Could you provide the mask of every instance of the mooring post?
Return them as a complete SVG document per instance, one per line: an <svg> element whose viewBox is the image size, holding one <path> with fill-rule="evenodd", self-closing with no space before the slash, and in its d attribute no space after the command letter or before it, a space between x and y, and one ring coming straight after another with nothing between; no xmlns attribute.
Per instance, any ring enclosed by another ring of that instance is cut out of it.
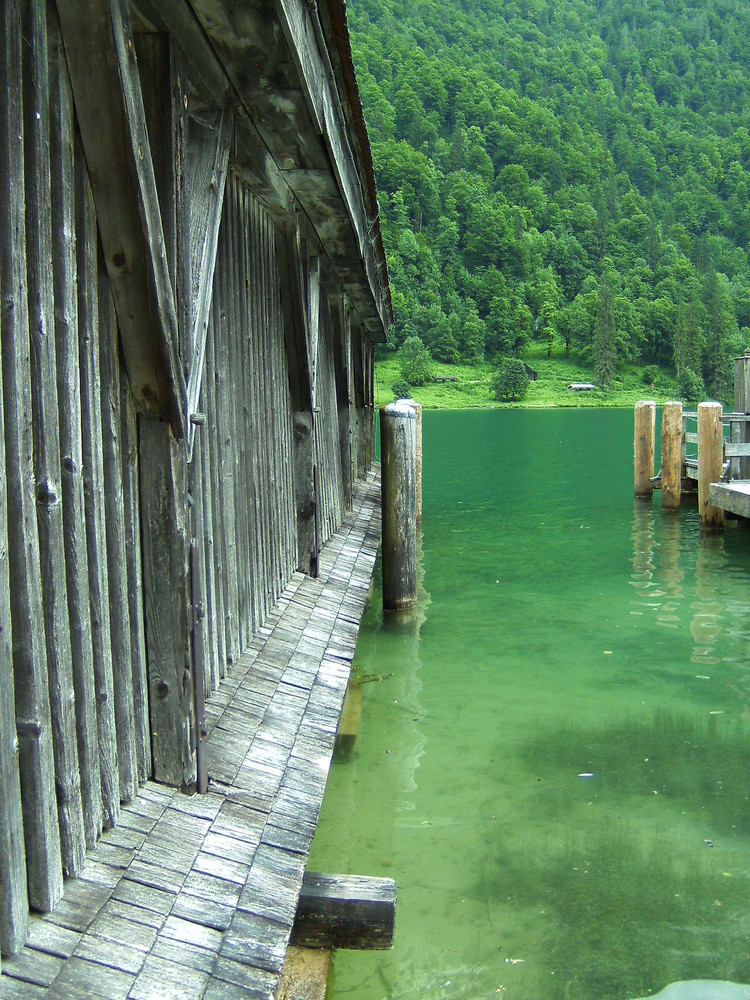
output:
<svg viewBox="0 0 750 1000"><path fill-rule="evenodd" d="M415 465L416 443L416 412L408 401L402 400L383 407L380 412L381 433L383 606L385 610L400 610L414 607L417 602L416 510L416 486Z"/></svg>
<svg viewBox="0 0 750 1000"><path fill-rule="evenodd" d="M670 401L663 404L661 432L661 506L665 509L675 509L680 507L681 497L682 462L682 403L678 401Z"/></svg>
<svg viewBox="0 0 750 1000"><path fill-rule="evenodd" d="M414 409L416 417L416 432L415 465L416 519L419 524L422 518L422 409L422 405L411 398L406 401Z"/></svg>
<svg viewBox="0 0 750 1000"><path fill-rule="evenodd" d="M723 528L723 510L711 505L709 494L710 484L718 482L722 474L723 448L722 405L717 402L706 402L698 404L698 502L700 523L703 528Z"/></svg>
<svg viewBox="0 0 750 1000"><path fill-rule="evenodd" d="M634 422L634 484L635 496L650 498L654 491L650 480L654 474L655 434L655 425L656 405L654 401L640 401L635 405Z"/></svg>

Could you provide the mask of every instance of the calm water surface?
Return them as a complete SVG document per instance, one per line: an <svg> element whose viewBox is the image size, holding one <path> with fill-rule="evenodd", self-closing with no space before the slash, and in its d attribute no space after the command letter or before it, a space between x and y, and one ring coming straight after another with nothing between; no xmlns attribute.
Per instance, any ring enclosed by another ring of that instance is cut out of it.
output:
<svg viewBox="0 0 750 1000"><path fill-rule="evenodd" d="M750 532L731 523L723 535L700 537L694 504L671 516L632 496L632 411L503 411L424 414L423 589L418 614L407 623L383 617L378 576L354 663L364 683L362 728L351 760L333 766L310 867L394 876L399 890L395 949L389 953L336 953L330 993L334 999L503 997L507 1000L623 1000L655 992L676 979L711 978L750 982L750 717Z"/></svg>

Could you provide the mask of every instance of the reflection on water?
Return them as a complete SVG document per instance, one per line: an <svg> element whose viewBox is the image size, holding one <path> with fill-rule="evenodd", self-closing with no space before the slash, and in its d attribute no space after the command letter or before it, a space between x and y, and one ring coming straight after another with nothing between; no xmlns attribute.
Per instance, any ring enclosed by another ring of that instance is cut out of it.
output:
<svg viewBox="0 0 750 1000"><path fill-rule="evenodd" d="M750 533L729 523L723 536L700 534L695 508L663 516L657 502L632 501L632 413L617 410L425 414L424 582L417 613L407 621L382 616L377 580L354 660L358 673L385 678L363 686L363 722L351 761L333 767L311 863L316 868L395 876L399 889L395 949L388 953L336 953L330 995L336 1000L501 996L515 1000L622 1000L654 993L676 979L711 978L750 982L747 901L750 876L750 741L746 727L750 686Z"/></svg>

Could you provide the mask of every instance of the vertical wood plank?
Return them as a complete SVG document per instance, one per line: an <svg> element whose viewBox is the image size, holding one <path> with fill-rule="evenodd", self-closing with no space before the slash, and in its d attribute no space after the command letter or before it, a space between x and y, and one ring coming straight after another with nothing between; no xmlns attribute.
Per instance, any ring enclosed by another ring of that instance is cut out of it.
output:
<svg viewBox="0 0 750 1000"><path fill-rule="evenodd" d="M234 474L234 452L233 429L231 420L232 402L232 383L229 362L229 340L231 333L227 310L228 306L226 293L228 260L227 217L229 209L226 205L219 235L219 250L214 282L214 316L216 380L216 413L219 436L221 485L219 496L223 502L223 521L225 597L225 640L227 665L233 664L238 657L237 640L237 620L238 614Z"/></svg>
<svg viewBox="0 0 750 1000"><path fill-rule="evenodd" d="M46 3L27 3L24 20L24 102L26 123L27 273L31 345L35 491L40 551L44 621L63 875L75 875L84 867L85 845L79 769L65 561L54 329L54 286L52 256L48 54L47 45Z"/></svg>
<svg viewBox="0 0 750 1000"><path fill-rule="evenodd" d="M217 328L215 299L210 312L207 340L207 362L211 369L204 377L203 387L206 394L207 430L206 436L208 444L213 535L213 559L215 586L214 590L215 600L214 610L210 627L215 632L218 652L218 668L220 679L226 676L227 659L225 619L225 603L226 575L224 571L224 525L221 501L220 455L216 387L217 374L215 361Z"/></svg>
<svg viewBox="0 0 750 1000"><path fill-rule="evenodd" d="M189 470L190 494L191 536L200 554L195 556L191 562L191 577L200 574L200 581L192 580L192 591L191 596L194 607L193 628L193 654L194 662L199 662L201 667L196 676L195 683L199 683L199 673L203 697L209 694L211 689L207 634L208 630L205 626L206 574L204 511L202 496L205 489L204 473L200 440L203 432L203 428L198 428ZM195 607L196 594L201 594L201 608ZM196 615L200 615L200 622L197 623Z"/></svg>
<svg viewBox="0 0 750 1000"><path fill-rule="evenodd" d="M252 222L251 209L253 196L242 186L242 248L241 252L242 268L245 275L245 307L248 320L245 333L244 349L245 355L245 376L244 380L246 401L245 435L248 460L248 479L246 486L248 497L249 551L249 574L251 609L251 625L254 633L261 624L259 576L258 489L258 465L256 428L260 427L257 405L256 379L257 373L256 335L257 323L256 317L257 307L256 281L250 251Z"/></svg>
<svg viewBox="0 0 750 1000"><path fill-rule="evenodd" d="M265 421L263 386L262 305L262 289L259 241L259 210L256 200L251 197L248 204L247 230L248 234L247 266L251 277L252 313L252 387L254 439L254 487L255 493L254 514L257 552L256 561L257 616L259 624L265 619L267 604L267 552L270 541L265 523L266 505L265 501L266 479L263 452L265 442L262 430Z"/></svg>
<svg viewBox="0 0 750 1000"><path fill-rule="evenodd" d="M270 298L269 281L270 255L268 220L265 212L260 209L260 229L262 250L260 257L262 288L261 296L262 312L261 322L264 364L263 369L265 384L265 411L272 419L272 429L270 439L266 441L265 453L267 469L267 529L269 534L268 599L268 611L273 604L278 594L279 573L278 564L278 532L276 494L276 476L277 464L276 445L274 379L273 360L270 348L269 302Z"/></svg>
<svg viewBox="0 0 750 1000"><path fill-rule="evenodd" d="M30 353L28 305L25 292L26 274L24 154L20 4L9 0L0 9L2 56L0 63L0 191L4 223L0 230L0 268L3 395L8 519L12 527L8 540L8 558L13 570L11 601L15 710L17 727L29 904L44 912L54 907L62 892L62 867L54 779L54 769L38 552L38 534L34 503L33 441L31 420Z"/></svg>
<svg viewBox="0 0 750 1000"><path fill-rule="evenodd" d="M193 744L193 688L188 624L189 586L189 553L186 466L183 450L167 425L151 418L139 416L140 487L143 536L143 573L153 765L156 780L188 790L195 789L196 763Z"/></svg>
<svg viewBox="0 0 750 1000"><path fill-rule="evenodd" d="M152 774L147 667L143 597L137 416L123 360L120 357L120 418L125 547L132 675L132 693L135 730L134 734L137 764L137 776L140 783L146 781Z"/></svg>
<svg viewBox="0 0 750 1000"><path fill-rule="evenodd" d="M105 829L116 825L119 814L120 799L114 707L114 688L108 600L108 580L106 534L104 515L104 466L100 400L98 270L97 231L93 200L81 143L76 137L76 177L79 365L81 384L83 475L89 580L89 598L97 722L99 763L102 795L102 822Z"/></svg>
<svg viewBox="0 0 750 1000"><path fill-rule="evenodd" d="M4 693L0 700L0 884L3 888L0 898L0 952L11 955L23 946L28 928L28 902L26 884L27 880L19 768L19 744L16 728L16 717L12 692L14 683L12 653L10 582L8 555L6 490L0 487L0 691ZM6 484L3 407L2 366L2 342L6 332L3 324L0 346L0 483ZM0 203L5 207L5 178L0 175ZM4 46L0 56L4 63ZM6 137L0 131L0 140Z"/></svg>
<svg viewBox="0 0 750 1000"><path fill-rule="evenodd" d="M101 400L103 440L105 520L108 564L108 589L119 775L121 803L132 801L138 791L133 700L133 682L125 534L121 451L120 446L120 402L118 333L114 307L104 261L100 259L99 278L100 357Z"/></svg>
<svg viewBox="0 0 750 1000"><path fill-rule="evenodd" d="M235 511L237 602L236 636L238 655L242 652L246 639L246 620L249 606L246 567L246 526L247 522L246 495L244 487L244 435L242 431L242 409L244 402L244 384L242 376L242 347L244 343L243 331L246 320L240 307L240 285L244 277L240 271L237 246L238 236L238 181L234 177L230 186L229 209L226 215L225 243L226 281L225 289L228 324L228 347L231 402L229 416L232 433L232 451Z"/></svg>
<svg viewBox="0 0 750 1000"><path fill-rule="evenodd" d="M196 442L201 454L202 468L202 488L200 497L195 500L203 503L204 551L206 578L206 627L209 655L209 673L212 691L217 687L220 679L219 666L223 650L219 643L220 630L215 557L213 493L211 462L210 425L212 410L210 399L210 384L213 378L213 364L209 359L211 353L209 349L206 356L201 401L202 412L207 415L207 423L198 430ZM207 335L211 335L210 320Z"/></svg>
<svg viewBox="0 0 750 1000"><path fill-rule="evenodd" d="M83 477L81 394L78 351L77 268L76 254L75 209L74 122L72 96L54 5L50 5L51 160L53 257L55 292L55 333L58 403L60 430L62 497L67 589L78 749L85 841L88 848L94 846L101 832L102 808L89 594L89 579Z"/></svg>

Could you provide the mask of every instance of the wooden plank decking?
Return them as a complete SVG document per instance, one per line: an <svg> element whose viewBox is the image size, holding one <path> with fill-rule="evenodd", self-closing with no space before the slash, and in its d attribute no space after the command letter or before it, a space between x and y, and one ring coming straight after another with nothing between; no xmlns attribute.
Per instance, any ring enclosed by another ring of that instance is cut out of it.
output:
<svg viewBox="0 0 750 1000"><path fill-rule="evenodd" d="M353 511L321 553L319 579L295 574L266 623L207 705L209 793L190 797L148 781L135 801L121 809L119 826L105 833L87 859L81 878L66 882L64 898L52 913L32 919L28 944L15 958L3 958L0 997L114 998L172 998L273 997L292 928L299 892L327 778L337 726L380 537L380 470L376 466L365 481L356 483Z"/></svg>
<svg viewBox="0 0 750 1000"><path fill-rule="evenodd" d="M744 518L750 518L750 481L734 480L728 482L714 483L710 484L710 501L715 506Z"/></svg>

